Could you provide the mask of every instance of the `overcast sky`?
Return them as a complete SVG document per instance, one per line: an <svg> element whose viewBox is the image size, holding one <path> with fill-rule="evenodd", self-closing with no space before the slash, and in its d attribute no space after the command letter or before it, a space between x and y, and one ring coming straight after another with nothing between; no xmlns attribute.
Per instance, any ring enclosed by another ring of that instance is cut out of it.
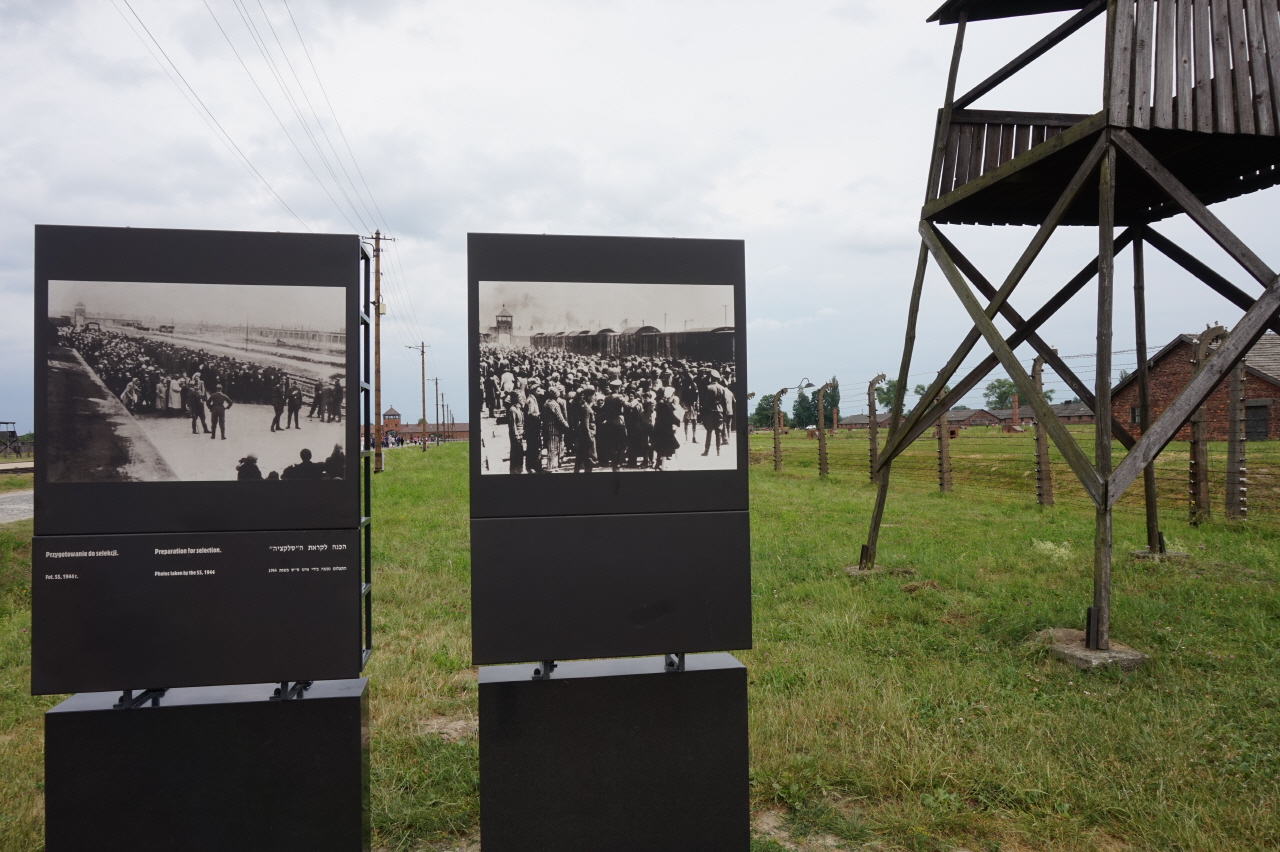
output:
<svg viewBox="0 0 1280 852"><path fill-rule="evenodd" d="M364 232L383 225L397 240L387 254L383 405L412 406L418 397L418 356L404 347L426 340L429 372L454 401L466 394L465 234L472 231L745 239L751 388L760 392L836 374L845 389L844 413L856 413L872 375L897 372L933 123L942 100L953 29L924 23L937 0L846 0L842 2L556 2L355 2L292 0L290 7L326 91L320 90L282 0L261 0L275 33L254 0L128 0L163 52L278 199L242 164L150 54L124 0L0 0L0 66L7 84L0 99L0 179L5 202L1 209L0 416L31 426L32 227L35 223L283 231ZM1019 79L989 94L976 107L1094 113L1101 105L1101 21L1097 21ZM1154 256L1148 263L1152 344L1241 313ZM960 88L976 83L1065 17L1054 15L976 24L970 29ZM940 274L928 278L912 382L928 382L969 325ZM1070 228L1057 235L1011 302L1026 316L1096 252L1096 232ZM1032 234L1030 228L946 228L992 279L1001 279ZM1218 206L1219 215L1275 266L1276 189ZM1095 291L1089 287L1042 334L1066 356L1092 350ZM1192 227L1174 221L1160 226L1253 294L1260 290ZM1115 349L1133 348L1131 301L1119 290ZM322 161L293 108L307 119ZM250 12L261 48L240 16ZM276 75L290 87L293 103L286 101Z"/></svg>
<svg viewBox="0 0 1280 852"><path fill-rule="evenodd" d="M479 293L480 330L485 331L495 324L495 316L505 308L517 333L593 330L609 327L617 331L642 325L653 326L664 332L734 325L734 291L732 286L660 284L553 282L482 282Z"/></svg>
<svg viewBox="0 0 1280 852"><path fill-rule="evenodd" d="M102 314L133 319L152 319L157 322L221 324L229 326L245 324L276 327L303 328L328 331L343 330L345 301L342 287L324 287L143 282L50 281L49 317L73 316L76 303L84 303L87 316Z"/></svg>

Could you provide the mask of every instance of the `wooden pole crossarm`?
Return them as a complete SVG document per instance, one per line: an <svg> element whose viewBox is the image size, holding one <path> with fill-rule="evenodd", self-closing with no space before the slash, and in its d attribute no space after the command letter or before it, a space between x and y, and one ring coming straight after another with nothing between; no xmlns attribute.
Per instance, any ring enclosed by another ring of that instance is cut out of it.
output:
<svg viewBox="0 0 1280 852"><path fill-rule="evenodd" d="M1095 396L1085 383L1076 375L1059 355L1032 329L1024 335L1026 342L1030 343L1037 353L1068 385L1097 416ZM994 298L995 289L976 268L940 231L937 236L958 267L980 293L988 298ZM1111 430L1114 437L1129 450L1135 441L1121 423L1112 416ZM1026 323L1007 301L1000 309L1002 315L1017 330L1025 327Z"/></svg>
<svg viewBox="0 0 1280 852"><path fill-rule="evenodd" d="M1094 258L1019 329L1005 341L1013 349L1025 342L1028 333L1037 329L1046 322L1098 274L1099 258ZM949 408L958 402L1000 363L994 355L989 355L946 393L938 404ZM875 470L879 470L899 455L927 429L927 425L916 425L905 434L894 455L888 455L888 448L879 455ZM1135 232L1131 227L1121 234L1115 243L1115 250L1119 251L1133 241Z"/></svg>
<svg viewBox="0 0 1280 852"><path fill-rule="evenodd" d="M1254 304L1255 299L1172 241L1147 226L1145 230L1145 240L1170 259L1242 310L1246 311ZM1280 320L1273 319L1267 327L1280 335Z"/></svg>
<svg viewBox="0 0 1280 852"><path fill-rule="evenodd" d="M1082 28L1107 9L1107 0L1095 0L1016 58L965 94L954 101L954 109L963 109L980 98L1017 73Z"/></svg>
<svg viewBox="0 0 1280 852"><path fill-rule="evenodd" d="M1008 297L1023 279L1096 167L1106 147L1106 137L1104 133L1095 144L1033 238L984 312L984 316L989 320L995 316ZM921 402L908 418L903 432L912 429L927 414L923 401L937 398L981 337L976 327L968 333L954 354L922 397ZM896 455L902 443L899 431L895 428L886 447L885 455ZM931 233L939 233L931 226Z"/></svg>
<svg viewBox="0 0 1280 852"><path fill-rule="evenodd" d="M938 239L937 229L930 223L922 220L920 226L921 235L942 271L977 327L1021 393L1029 402L1037 418L1043 425L1095 504L1101 505L1103 482L1094 470L1083 451L1059 419L1053 413L1042 396L1036 393L1034 384L990 318L985 313L947 252Z"/></svg>
<svg viewBox="0 0 1280 852"><path fill-rule="evenodd" d="M1173 402L1141 438L1111 475L1108 491L1108 506L1113 505L1144 468L1153 461L1187 420L1204 402L1216 387L1248 352L1262 335L1280 306L1280 276L1270 283L1262 296L1248 309L1227 338L1210 357Z"/></svg>
<svg viewBox="0 0 1280 852"><path fill-rule="evenodd" d="M1151 179L1194 221L1238 263L1264 286L1269 287L1276 275L1254 252L1229 229L1182 183L1128 132L1122 129L1114 129L1111 136L1121 151Z"/></svg>

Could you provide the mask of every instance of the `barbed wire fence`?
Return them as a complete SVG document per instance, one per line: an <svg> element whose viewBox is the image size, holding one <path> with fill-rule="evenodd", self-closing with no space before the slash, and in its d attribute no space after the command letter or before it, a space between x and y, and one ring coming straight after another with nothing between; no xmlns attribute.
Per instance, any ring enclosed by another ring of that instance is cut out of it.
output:
<svg viewBox="0 0 1280 852"><path fill-rule="evenodd" d="M1007 430L1004 426L957 426L950 433L947 450L950 489L958 494L994 491L1037 503L1037 465L1034 424L1024 419L1020 431ZM1245 441L1246 519L1270 525L1280 524L1280 441ZM1172 441L1153 463L1160 515L1187 519L1190 514L1190 449L1188 440ZM827 461L831 474L860 477L870 485L870 439L864 423L858 428L837 428L826 437ZM938 428L930 427L893 461L893 479L940 490ZM819 445L815 430L791 428L780 437L783 474L819 477ZM1091 508L1093 504L1055 445L1049 442L1048 454L1054 504ZM1228 442L1208 442L1208 477L1211 519L1226 518L1228 478ZM751 465L773 464L772 429L755 429L750 444ZM1094 455L1095 425L1087 422L1067 422L1066 427L1090 459ZM1141 478L1126 491L1117 504L1117 510L1140 513L1144 510L1144 492ZM1066 383L1046 370L1044 386L1055 391L1054 404L1075 396ZM1117 379L1121 370L1133 371L1137 365L1130 352L1130 359L1116 362ZM1093 365L1082 365L1076 373L1092 387ZM889 439L887 426L881 425L878 444L881 452ZM1113 439L1113 454L1118 463L1127 450ZM1079 360L1090 356L1066 356Z"/></svg>

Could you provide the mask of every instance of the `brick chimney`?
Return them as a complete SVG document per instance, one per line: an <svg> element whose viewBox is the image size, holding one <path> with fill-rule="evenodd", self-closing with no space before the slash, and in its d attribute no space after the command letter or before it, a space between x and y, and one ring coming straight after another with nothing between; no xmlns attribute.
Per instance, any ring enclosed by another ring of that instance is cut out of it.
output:
<svg viewBox="0 0 1280 852"><path fill-rule="evenodd" d="M1012 395L1012 426L1016 428L1020 427L1021 423L1019 413L1019 398L1017 393L1015 390Z"/></svg>

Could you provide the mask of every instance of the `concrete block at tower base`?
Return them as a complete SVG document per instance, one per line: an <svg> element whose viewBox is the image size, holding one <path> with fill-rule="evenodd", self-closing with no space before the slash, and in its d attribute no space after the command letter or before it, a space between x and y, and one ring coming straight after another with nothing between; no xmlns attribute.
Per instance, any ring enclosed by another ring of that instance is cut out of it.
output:
<svg viewBox="0 0 1280 852"><path fill-rule="evenodd" d="M1086 647L1085 631L1065 628L1050 628L1036 633L1036 641L1048 646L1051 655L1079 669L1088 671L1114 665L1123 671L1132 671L1148 660L1148 656L1128 646L1112 641L1108 650L1091 650Z"/></svg>

